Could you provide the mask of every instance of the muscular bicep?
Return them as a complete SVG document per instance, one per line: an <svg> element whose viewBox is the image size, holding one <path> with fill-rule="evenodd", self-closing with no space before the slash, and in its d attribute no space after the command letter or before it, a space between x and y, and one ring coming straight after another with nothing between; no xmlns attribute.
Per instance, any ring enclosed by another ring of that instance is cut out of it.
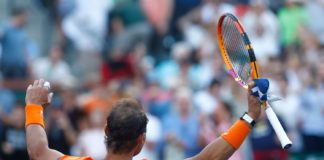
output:
<svg viewBox="0 0 324 160"><path fill-rule="evenodd" d="M186 159L187 160L227 160L235 151L235 149L227 142L221 137L218 138L213 141L213 142L208 145L197 155L193 157Z"/></svg>

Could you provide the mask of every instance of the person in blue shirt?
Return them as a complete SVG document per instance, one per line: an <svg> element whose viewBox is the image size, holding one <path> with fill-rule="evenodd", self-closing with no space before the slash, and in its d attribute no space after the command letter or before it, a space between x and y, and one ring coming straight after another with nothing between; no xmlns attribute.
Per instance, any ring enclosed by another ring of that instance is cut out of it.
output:
<svg viewBox="0 0 324 160"><path fill-rule="evenodd" d="M172 112L163 119L164 137L164 141L166 148L164 152L165 159L183 159L186 157L190 157L198 153L199 153L198 141L199 125L198 117L192 110L191 102L190 97L191 99L191 93L189 89L185 88L181 88L176 91L174 108L173 112ZM176 153L177 155L178 158L174 158Z"/></svg>
<svg viewBox="0 0 324 160"><path fill-rule="evenodd" d="M28 37L23 29L27 21L27 11L22 8L14 8L11 13L11 17L9 21L4 23L0 24L0 43L2 50L1 61L1 69L4 79L22 79L28 76L27 53Z"/></svg>

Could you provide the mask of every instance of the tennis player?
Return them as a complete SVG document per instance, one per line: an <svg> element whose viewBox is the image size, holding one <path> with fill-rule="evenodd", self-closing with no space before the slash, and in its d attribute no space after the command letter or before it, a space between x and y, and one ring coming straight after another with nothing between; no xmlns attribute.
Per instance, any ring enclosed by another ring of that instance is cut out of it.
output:
<svg viewBox="0 0 324 160"><path fill-rule="evenodd" d="M107 152L106 160L131 160L133 156L137 155L141 150L145 142L146 128L147 122L148 120L140 104L136 100L130 99L121 99L114 105L112 110L107 119L107 123L105 128ZM25 125L26 129L27 143L28 151L29 155L32 160L94 160L90 157L74 157L63 154L55 150L49 149L46 133L44 129L45 124L44 123L43 110L51 101L51 94L48 87L44 86L44 79L35 80L33 84L28 86L26 96L26 105L25 109L26 115L26 121ZM255 85L252 82L249 86L248 103L248 112L244 114L241 118L234 123L230 129L204 148L198 155L187 159L188 160L221 160L228 159L240 146L251 130L257 118L259 117L261 110L259 99L251 94L251 89L249 89Z"/></svg>

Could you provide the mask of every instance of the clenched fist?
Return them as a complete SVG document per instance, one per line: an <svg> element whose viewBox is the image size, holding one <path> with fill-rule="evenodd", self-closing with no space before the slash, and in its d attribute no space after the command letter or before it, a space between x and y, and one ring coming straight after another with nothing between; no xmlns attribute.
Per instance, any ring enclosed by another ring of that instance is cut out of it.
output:
<svg viewBox="0 0 324 160"><path fill-rule="evenodd" d="M42 105L43 107L49 104L51 101L53 95L54 94L49 91L49 87L48 86L44 86L45 81L42 79L38 80L35 80L33 84L28 86L26 93L26 99L25 97L26 104L35 104Z"/></svg>

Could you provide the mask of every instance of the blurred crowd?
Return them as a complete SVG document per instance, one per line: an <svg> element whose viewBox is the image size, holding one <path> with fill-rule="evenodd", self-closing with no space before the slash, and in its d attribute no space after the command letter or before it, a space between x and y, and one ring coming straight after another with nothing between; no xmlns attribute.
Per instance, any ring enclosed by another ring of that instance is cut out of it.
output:
<svg viewBox="0 0 324 160"><path fill-rule="evenodd" d="M78 156L89 155L98 160L102 160L106 153L103 128L112 103L123 97L133 97L139 100L147 113L149 120L144 148L135 160L145 157L151 160L179 160L195 155L205 146L225 131L247 110L246 93L229 75L224 67L217 44L217 21L221 14L228 12L237 15L246 29L255 51L263 76L271 80L270 93L284 98L272 104L281 121L293 142L293 148L287 151L282 150L279 142L265 115L261 116L249 137L242 146L230 159L235 160L249 160L324 159L324 0L100 0L30 0L29 5L35 6L46 15L52 28L47 31L48 37L55 39L43 42L49 46L44 53L39 53L39 46L24 29L30 24L29 6L15 5L8 9L8 16L0 21L0 69L1 73L0 88L0 160L28 160L24 127L24 96L27 85L37 78L43 78L51 82L54 95L52 103L46 110L46 128L50 147L64 153Z"/></svg>

